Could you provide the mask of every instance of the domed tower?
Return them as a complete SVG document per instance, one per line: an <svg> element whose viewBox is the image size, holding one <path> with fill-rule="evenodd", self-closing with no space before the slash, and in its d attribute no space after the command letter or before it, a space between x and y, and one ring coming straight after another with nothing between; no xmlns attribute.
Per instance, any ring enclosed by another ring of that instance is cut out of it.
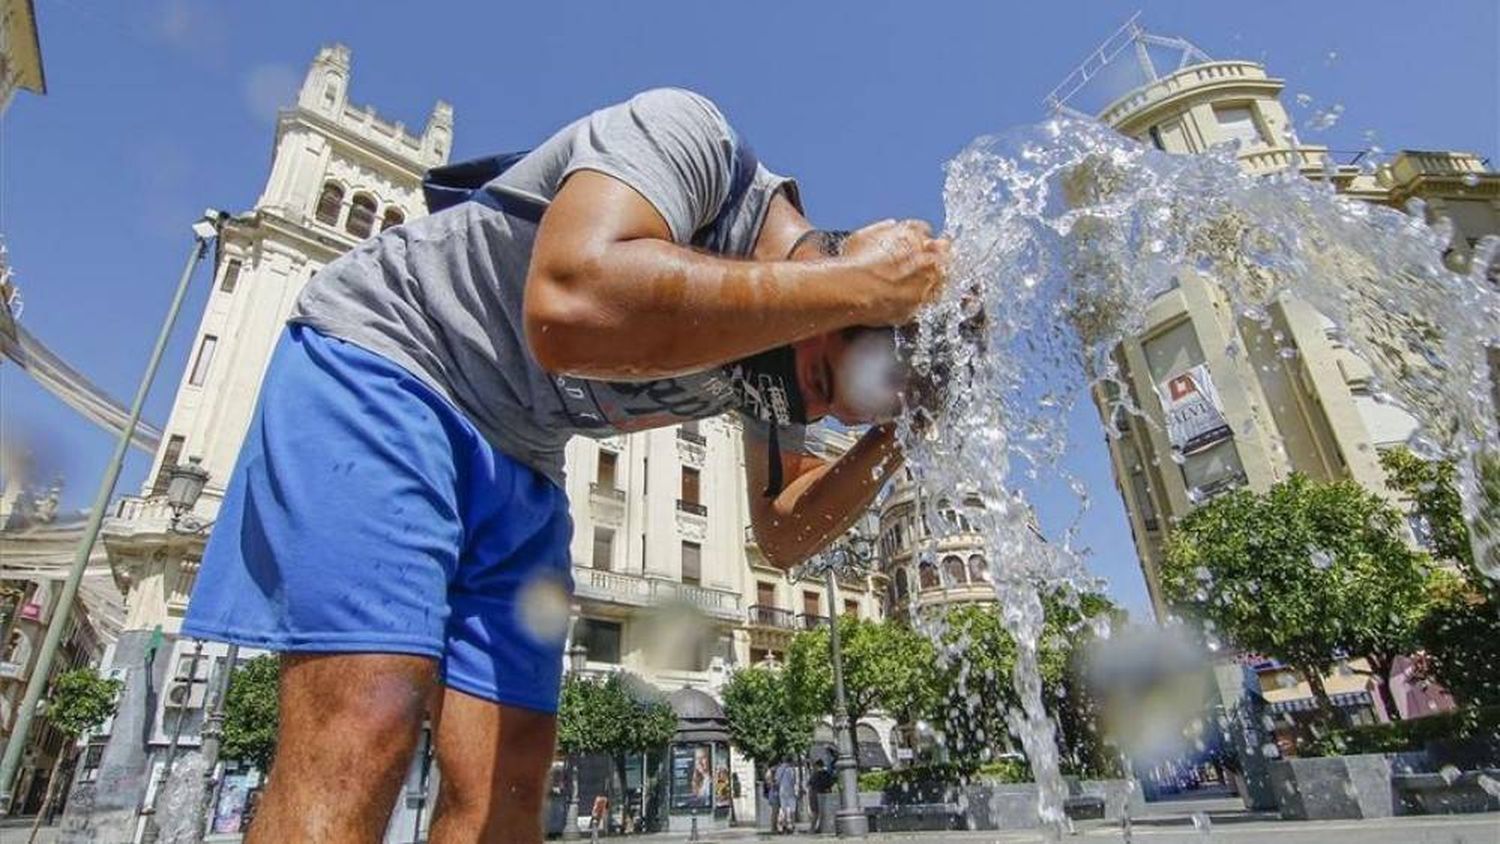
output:
<svg viewBox="0 0 1500 844"><path fill-rule="evenodd" d="M1405 442L1415 429L1415 420L1401 408L1379 401L1372 392L1372 368L1343 345L1332 321L1300 300L1287 299L1269 308L1270 327L1235 315L1222 291L1185 268L1180 283L1152 303L1145 328L1114 351L1121 382L1097 388L1095 398L1105 424L1113 428L1107 444L1154 609L1159 617L1168 611L1158 573L1166 536L1175 521L1203 502L1242 485L1261 491L1297 472L1319 481L1354 480L1376 494L1390 496L1379 461L1380 449ZM1341 164L1325 146L1302 143L1280 98L1286 83L1254 61L1214 59L1185 39L1147 33L1133 16L1044 99L1050 112L1098 121L1169 154L1196 154L1231 145L1240 166L1250 175L1267 175L1295 168L1307 178L1331 180L1336 190L1352 198L1404 209L1412 197L1423 199L1428 216L1449 215L1457 233L1449 261L1459 269L1482 236L1500 231L1500 179L1478 156L1460 152L1403 151L1378 162L1373 151L1350 153ZM1224 423L1187 444L1170 441L1163 408L1189 393ZM1147 420L1116 410L1122 389Z"/></svg>
<svg viewBox="0 0 1500 844"><path fill-rule="evenodd" d="M879 507L878 560L886 582L888 610L892 616L909 617L913 609L995 600L984 541L956 508L948 506L949 502L938 502L937 511L952 522L947 527L930 524L932 507L919 507L917 491L909 470L902 470L895 478ZM920 515L923 509L929 510L929 516Z"/></svg>

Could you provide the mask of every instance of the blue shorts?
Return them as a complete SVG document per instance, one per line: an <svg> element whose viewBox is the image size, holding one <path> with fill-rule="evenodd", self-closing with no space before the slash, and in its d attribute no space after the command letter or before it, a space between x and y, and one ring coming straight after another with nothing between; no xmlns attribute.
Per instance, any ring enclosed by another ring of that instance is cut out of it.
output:
<svg viewBox="0 0 1500 844"><path fill-rule="evenodd" d="M183 627L183 634L275 651L416 654L438 658L445 685L491 701L546 712L556 712L572 586L569 548L572 529L565 493L544 476L492 447L449 401L398 365L368 351L295 324L287 329L276 349L205 554Z"/></svg>

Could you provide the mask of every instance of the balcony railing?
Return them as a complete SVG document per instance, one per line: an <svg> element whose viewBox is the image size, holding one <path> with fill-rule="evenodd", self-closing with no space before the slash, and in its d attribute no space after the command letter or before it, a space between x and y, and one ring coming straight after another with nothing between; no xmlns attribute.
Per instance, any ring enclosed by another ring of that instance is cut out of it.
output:
<svg viewBox="0 0 1500 844"><path fill-rule="evenodd" d="M797 629L804 630L813 630L827 625L829 621L828 617L814 614L803 613L796 616L796 621Z"/></svg>
<svg viewBox="0 0 1500 844"><path fill-rule="evenodd" d="M794 630L799 629L796 616L789 610L771 605L757 604L749 608L747 621L751 626L772 628L786 630Z"/></svg>
<svg viewBox="0 0 1500 844"><path fill-rule="evenodd" d="M677 430L677 435L678 439L701 446L706 445L706 437L701 433L690 431L680 426Z"/></svg>
<svg viewBox="0 0 1500 844"><path fill-rule="evenodd" d="M574 566L574 577L577 594L582 598L638 606L646 606L676 601L687 603L714 615L737 620L743 617L741 596L736 592L605 570Z"/></svg>
<svg viewBox="0 0 1500 844"><path fill-rule="evenodd" d="M590 487L591 495L596 496L610 500L623 502L626 496L626 492L613 486L608 485L604 485L598 482L591 482Z"/></svg>
<svg viewBox="0 0 1500 844"><path fill-rule="evenodd" d="M699 516L706 517L707 513L707 506L700 503L687 501L679 498L677 501L677 510Z"/></svg>

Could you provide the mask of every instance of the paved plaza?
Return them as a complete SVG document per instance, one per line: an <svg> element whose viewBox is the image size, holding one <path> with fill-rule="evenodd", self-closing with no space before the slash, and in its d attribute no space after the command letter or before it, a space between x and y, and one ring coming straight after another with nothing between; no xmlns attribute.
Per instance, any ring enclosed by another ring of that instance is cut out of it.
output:
<svg viewBox="0 0 1500 844"><path fill-rule="evenodd" d="M1119 823L1083 822L1062 842L1117 842L1121 844L1321 844L1500 844L1500 813L1403 817L1383 819L1305 822L1281 821L1274 814L1246 812L1233 800L1212 799L1149 804L1142 816L1134 820L1128 832ZM872 834L865 840L873 844L908 842L995 842L999 844L1041 844L1047 840L1039 831L1016 832L923 832ZM826 844L835 840L832 836L796 835L770 836L746 828L700 837L700 844ZM622 844L687 844L686 835L645 835L614 838ZM0 842L23 841L29 823L18 820L0 823ZM46 828L37 841L46 844L55 841L55 828ZM209 842L229 842L241 840L236 836L213 836Z"/></svg>

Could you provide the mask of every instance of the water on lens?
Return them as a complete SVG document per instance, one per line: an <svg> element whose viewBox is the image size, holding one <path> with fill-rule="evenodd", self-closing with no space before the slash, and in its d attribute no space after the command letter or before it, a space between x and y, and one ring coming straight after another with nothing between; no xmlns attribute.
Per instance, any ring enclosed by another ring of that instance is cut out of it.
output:
<svg viewBox="0 0 1500 844"><path fill-rule="evenodd" d="M1461 491L1471 520L1479 505L1476 455L1498 447L1485 349L1497 343L1497 297L1478 268L1467 276L1448 270L1441 259L1451 231L1425 224L1422 213L1406 214L1337 196L1326 184L1292 174L1258 179L1241 172L1230 149L1203 156L1171 156L1149 149L1097 124L1058 118L1029 129L978 139L948 164L944 202L954 255L949 284L903 344L903 353L922 376L950 387L903 413L898 431L931 525L948 525L938 506L967 498L964 517L984 535L1004 623L1020 651L1012 683L1022 705L1008 719L1037 777L1042 824L1056 833L1064 829L1064 785L1037 666L1044 592L1088 589L1094 582L1064 536L1047 543L1031 528L1032 510L1016 489L1027 478L1059 475L1067 448L1067 415L1095 389L1119 399L1111 411L1136 414L1110 354L1121 341L1143 330L1150 303L1176 285L1211 285L1221 293L1222 317L1289 344L1276 329L1277 304L1285 297L1300 298L1332 321L1342 341L1372 366L1376 397L1401 405L1418 419L1420 431L1410 444L1420 456L1454 458L1460 466ZM1489 576L1499 575L1489 520L1475 520L1476 558ZM1495 251L1493 238L1479 244L1471 266L1484 268ZM1082 507L1088 491L1073 483ZM1249 420L1228 420L1241 433Z"/></svg>

